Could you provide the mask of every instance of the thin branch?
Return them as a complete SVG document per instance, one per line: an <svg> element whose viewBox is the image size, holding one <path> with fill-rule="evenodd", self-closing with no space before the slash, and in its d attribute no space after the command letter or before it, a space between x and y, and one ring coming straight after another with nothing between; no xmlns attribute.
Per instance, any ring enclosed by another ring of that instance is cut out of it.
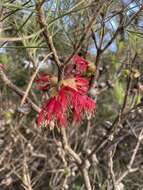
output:
<svg viewBox="0 0 143 190"><path fill-rule="evenodd" d="M21 97L23 97L25 94L25 92L20 89L15 85L12 83L10 79L9 80L7 76L4 72L4 70L3 72L1 68L0 73L0 77L4 84L14 91L15 92ZM26 99L31 106L33 110L37 111L35 112L40 112L40 108L28 97L26 97Z"/></svg>
<svg viewBox="0 0 143 190"><path fill-rule="evenodd" d="M129 173L137 171L139 168L132 168L134 162L138 151L142 140L143 140L143 129L142 129L139 134L137 142L135 147L133 151L133 153L130 160L128 167L127 165L127 170L124 172L123 173L118 179L116 182L118 185Z"/></svg>
<svg viewBox="0 0 143 190"><path fill-rule="evenodd" d="M24 103L27 98L28 95L32 86L34 80L40 68L41 64L39 64L36 69L34 73L33 73L29 82L27 88L23 97L21 101L20 107L21 105L22 107ZM49 53L43 61L44 62L52 53ZM35 63L34 65L36 65Z"/></svg>
<svg viewBox="0 0 143 190"><path fill-rule="evenodd" d="M111 176L114 189L116 190L117 188L115 175L113 165L113 155L114 155L113 151L110 151L109 154L109 167Z"/></svg>
<svg viewBox="0 0 143 190"><path fill-rule="evenodd" d="M43 31L43 33L42 31L43 35L45 38L51 52L53 52L53 55L56 63L60 71L60 68L62 65L60 61L55 47L53 42L52 37L49 31L46 21L46 19L43 8L42 8L44 1L41 1L39 0L36 6L37 14L37 20L40 26L40 27Z"/></svg>

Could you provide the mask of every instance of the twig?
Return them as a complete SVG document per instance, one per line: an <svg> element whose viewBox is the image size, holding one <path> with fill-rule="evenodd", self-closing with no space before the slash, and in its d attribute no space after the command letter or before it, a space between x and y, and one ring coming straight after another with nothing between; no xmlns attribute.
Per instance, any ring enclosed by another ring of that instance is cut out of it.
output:
<svg viewBox="0 0 143 190"><path fill-rule="evenodd" d="M116 182L116 184L119 184L129 173L137 171L139 168L132 168L134 162L138 151L142 140L143 140L143 128L140 132L140 134L139 134L137 142L132 155L129 163L127 167L127 170L124 172L123 173L118 179Z"/></svg>
<svg viewBox="0 0 143 190"><path fill-rule="evenodd" d="M60 61L55 47L53 42L52 37L50 33L46 22L46 18L44 14L43 8L42 8L44 1L41 1L39 0L36 6L37 14L37 20L40 26L40 27L43 31L43 33L42 31L43 35L45 38L51 52L53 52L53 55L56 63L59 69L60 69L60 68L62 65Z"/></svg>
<svg viewBox="0 0 143 190"><path fill-rule="evenodd" d="M110 151L109 154L109 167L112 181L114 189L115 190L117 190L117 187L115 175L113 165L113 155L114 155L113 151ZM115 149L116 149L116 148L115 147Z"/></svg>
<svg viewBox="0 0 143 190"><path fill-rule="evenodd" d="M39 63L35 71L31 77L31 78L28 85L24 95L21 101L20 107L21 105L22 107L28 95L34 80L40 68L40 65L42 64ZM49 53L43 61L44 62L52 53Z"/></svg>
<svg viewBox="0 0 143 190"><path fill-rule="evenodd" d="M0 70L0 77L4 83L6 85L15 92L21 97L23 97L25 94L25 92L20 89L10 81L6 75L3 70ZM26 97L26 99L31 106L33 110L37 111L35 112L40 112L40 108L28 97Z"/></svg>

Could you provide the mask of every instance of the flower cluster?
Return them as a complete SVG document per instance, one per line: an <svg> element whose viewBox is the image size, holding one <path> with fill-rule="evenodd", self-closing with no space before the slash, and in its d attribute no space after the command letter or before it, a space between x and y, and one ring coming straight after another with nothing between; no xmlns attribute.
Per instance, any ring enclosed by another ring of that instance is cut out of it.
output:
<svg viewBox="0 0 143 190"><path fill-rule="evenodd" d="M66 70L65 71L65 78L58 83L59 88L58 89L57 93L48 100L45 103L42 108L37 120L38 124L38 126L40 126L44 123L45 123L47 127L51 122L57 123L61 126L67 126L68 122L67 123L69 115L72 115L74 121L78 122L82 119L84 114L90 112L90 113L94 111L96 107L96 103L88 96L89 83L88 79L83 76L83 72L84 74L88 68L89 63L84 59L80 56L76 55L73 59L72 63L68 65ZM39 85L39 89L44 90L44 91L49 89L50 87L50 77L46 75L43 75L36 81ZM69 113L72 112L72 114Z"/></svg>

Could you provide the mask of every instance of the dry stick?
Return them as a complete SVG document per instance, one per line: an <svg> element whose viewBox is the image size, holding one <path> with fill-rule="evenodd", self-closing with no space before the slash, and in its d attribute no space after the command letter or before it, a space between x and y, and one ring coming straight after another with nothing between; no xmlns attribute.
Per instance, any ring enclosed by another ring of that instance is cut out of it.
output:
<svg viewBox="0 0 143 190"><path fill-rule="evenodd" d="M31 182L31 177L29 171L29 170L27 162L28 158L27 151L25 149L24 143L28 141L23 136L20 132L19 134L19 137L23 137L19 140L21 141L21 146L23 155L22 166L23 164L22 169L22 176L23 188L26 190L33 190Z"/></svg>
<svg viewBox="0 0 143 190"><path fill-rule="evenodd" d="M113 185L115 190L117 189L116 180L113 166L113 154L114 156L113 151L110 151L109 154L109 167L112 180Z"/></svg>
<svg viewBox="0 0 143 190"><path fill-rule="evenodd" d="M143 139L143 128L140 132L140 134L139 134L137 142L132 155L128 166L127 165L127 170L122 174L116 182L116 184L119 184L129 173L134 172L138 170L138 168L132 168L132 166L135 160L135 158L139 149L141 142Z"/></svg>
<svg viewBox="0 0 143 190"><path fill-rule="evenodd" d="M36 69L32 76L31 77L30 81L28 85L24 95L21 101L20 107L21 105L22 107L27 97L32 85L35 78L40 68L40 65L42 64L39 64ZM42 62L43 62L53 53L49 53Z"/></svg>
<svg viewBox="0 0 143 190"><path fill-rule="evenodd" d="M15 92L21 97L25 95L25 92L20 89L10 81L4 72L5 71L0 70L0 77L1 79L4 83L6 85ZM26 99L31 106L33 110L37 111L35 112L40 112L41 109L28 97L26 97Z"/></svg>
<svg viewBox="0 0 143 190"><path fill-rule="evenodd" d="M88 172L86 168L84 167L86 166L81 167L82 160L81 159L77 153L73 150L71 148L68 143L66 133L65 128L62 127L61 129L62 139L63 146L66 152L74 159L77 164L77 165L79 168L81 172L83 177L86 190L92 190L90 181Z"/></svg>
<svg viewBox="0 0 143 190"><path fill-rule="evenodd" d="M31 182L30 175L27 163L26 159L24 156L23 165L23 182L25 190L33 190Z"/></svg>
<svg viewBox="0 0 143 190"><path fill-rule="evenodd" d="M3 16L4 12L4 8L2 6L0 9L0 36L3 30L3 22L1 20Z"/></svg>
<svg viewBox="0 0 143 190"><path fill-rule="evenodd" d="M101 26L102 24L101 32L100 36L101 36L99 44L99 49L101 49L103 44L104 37L105 33L105 27L104 16L102 17Z"/></svg>

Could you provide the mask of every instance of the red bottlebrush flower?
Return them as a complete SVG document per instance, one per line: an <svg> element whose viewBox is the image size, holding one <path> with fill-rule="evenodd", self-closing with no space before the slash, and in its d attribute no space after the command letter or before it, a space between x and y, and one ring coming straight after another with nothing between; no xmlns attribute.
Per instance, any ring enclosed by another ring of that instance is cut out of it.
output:
<svg viewBox="0 0 143 190"><path fill-rule="evenodd" d="M80 74L84 72L86 72L87 68L88 68L88 64L89 64L86 60L78 55L75 55L73 58L73 62L76 66L76 72Z"/></svg>
<svg viewBox="0 0 143 190"><path fill-rule="evenodd" d="M86 79L82 77L77 77L75 78L77 91L82 94L87 94L89 87L89 81Z"/></svg>
<svg viewBox="0 0 143 190"><path fill-rule="evenodd" d="M66 108L69 107L71 107L73 110L73 117L74 121L81 121L83 113L87 111L88 112L92 112L94 111L96 107L96 103L91 98L84 94L82 94L76 90L68 86L63 86L62 89L65 95L67 103L66 104Z"/></svg>
<svg viewBox="0 0 143 190"><path fill-rule="evenodd" d="M57 97L54 97L52 98L46 102L44 106L42 107L41 112L40 111L37 121L39 127L45 120L46 124L47 126L52 120L56 120L61 126L66 126L66 119L64 111L62 106L60 102L60 101L57 100Z"/></svg>
<svg viewBox="0 0 143 190"><path fill-rule="evenodd" d="M83 113L87 112L85 111L89 112L93 112L94 111L96 107L96 103L89 97L86 95L81 95L80 93L73 90L72 95L73 99L72 97L72 105L74 110L73 113L73 117L74 121L81 121Z"/></svg>
<svg viewBox="0 0 143 190"><path fill-rule="evenodd" d="M81 121L82 117L85 112L92 112L94 111L96 107L96 103L89 97L86 95L81 94L76 90L68 86L62 86L57 96L52 97L50 100L48 100L42 108L37 120L39 127L45 120L47 125L52 121L56 121L62 126L66 126L67 124L67 119L66 121L67 116L66 115L69 108L72 108L73 112L73 117L74 121Z"/></svg>
<svg viewBox="0 0 143 190"><path fill-rule="evenodd" d="M63 86L59 92L58 97L58 101L60 102L64 112L66 111L69 104L68 95L66 91L66 88L64 87Z"/></svg>
<svg viewBox="0 0 143 190"><path fill-rule="evenodd" d="M40 78L35 81L38 85L38 88L43 91L47 91L49 87L49 76L45 74L44 74L39 77Z"/></svg>
<svg viewBox="0 0 143 190"><path fill-rule="evenodd" d="M69 77L70 76L75 75L77 75L75 76L80 75L87 71L89 63L83 58L78 55L75 55L73 58L72 63L68 65L67 66L65 72L65 76Z"/></svg>
<svg viewBox="0 0 143 190"><path fill-rule="evenodd" d="M65 72L64 79L60 81L58 87L60 88L58 92L51 98L46 102L42 108L37 120L38 124L39 125L40 125L44 122L45 122L47 126L51 121L56 122L62 126L66 126L67 124L67 118L68 114L67 113L69 109L73 111L73 120L79 122L82 118L85 112L92 112L94 111L96 107L96 103L86 94L88 94L89 84L89 80L81 76L88 68L89 63L84 59L76 54L73 59L73 63L68 66L66 71ZM58 82L57 77L51 77L47 75L42 75L36 82L39 84L43 83L43 85L38 87L42 90L48 90L50 84L50 87L53 84L55 85Z"/></svg>

